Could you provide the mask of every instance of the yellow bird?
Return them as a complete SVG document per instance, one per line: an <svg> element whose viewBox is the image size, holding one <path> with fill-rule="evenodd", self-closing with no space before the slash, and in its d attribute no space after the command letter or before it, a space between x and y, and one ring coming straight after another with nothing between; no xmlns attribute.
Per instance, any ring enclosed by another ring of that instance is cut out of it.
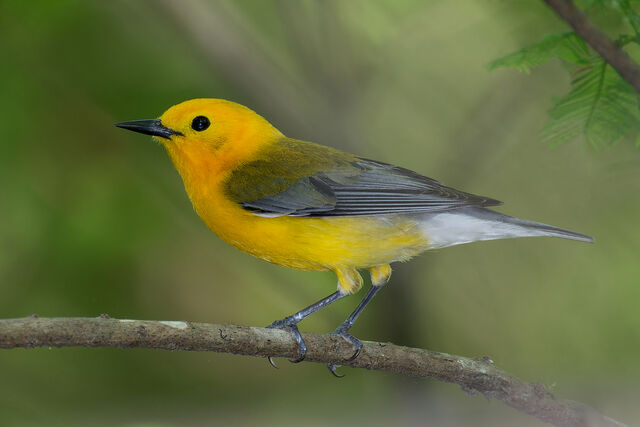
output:
<svg viewBox="0 0 640 427"><path fill-rule="evenodd" d="M299 356L294 362L304 360L306 346L297 328L299 322L321 308L359 290L363 282L358 269L369 269L372 286L355 310L334 332L351 342L356 349L350 361L358 356L362 344L348 332L365 306L389 279L393 262L406 261L425 250L484 240L537 236L550 236L592 242L592 237L544 224L511 217L486 208L502 204L496 200L459 191L410 170L361 157L318 144L288 138L257 113L239 104L220 99L193 99L171 107L158 119L123 122L115 126L152 136L162 143L183 180L186 191L196 212L211 230L234 247L272 263L302 270L335 272L338 280L337 291L300 311L269 326L291 331L299 346ZM335 366L329 365L331 372L335 374Z"/></svg>

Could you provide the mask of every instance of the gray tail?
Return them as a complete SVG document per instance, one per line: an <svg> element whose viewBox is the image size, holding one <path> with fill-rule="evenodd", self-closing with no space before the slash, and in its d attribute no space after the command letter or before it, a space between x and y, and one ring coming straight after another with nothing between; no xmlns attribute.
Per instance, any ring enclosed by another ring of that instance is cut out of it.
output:
<svg viewBox="0 0 640 427"><path fill-rule="evenodd" d="M497 221L507 224L514 225L526 229L529 236L544 236L557 237L592 243L595 240L590 236L549 225L537 222L522 219L506 215L484 208L474 208L472 215L486 219Z"/></svg>

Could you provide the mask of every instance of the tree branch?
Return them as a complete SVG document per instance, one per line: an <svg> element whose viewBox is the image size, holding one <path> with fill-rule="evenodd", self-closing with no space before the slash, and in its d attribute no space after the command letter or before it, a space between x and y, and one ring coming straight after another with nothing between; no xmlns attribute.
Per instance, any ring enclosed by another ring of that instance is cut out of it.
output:
<svg viewBox="0 0 640 427"><path fill-rule="evenodd" d="M211 351L261 357L269 356L295 358L297 354L296 344L289 333L281 330L230 325L195 323L179 321L147 321L110 318L104 315L97 318L40 318L33 316L25 318L0 320L0 349L47 347L95 347L140 348L192 351ZM354 352L351 344L336 336L304 333L303 336L308 346L306 361L336 364L373 370L381 370L421 378L428 378L457 384L470 394L480 393L488 398L495 398L516 409L558 426L624 426L579 402L556 398L539 383L526 383L494 366L488 357L476 359L383 343L365 341L359 358L349 362L344 361Z"/></svg>
<svg viewBox="0 0 640 427"><path fill-rule="evenodd" d="M602 32L590 22L586 15L579 9L575 6L571 0L543 0L550 7L565 21L573 28L575 32L597 52L629 83L640 93L640 68L624 50L613 42Z"/></svg>

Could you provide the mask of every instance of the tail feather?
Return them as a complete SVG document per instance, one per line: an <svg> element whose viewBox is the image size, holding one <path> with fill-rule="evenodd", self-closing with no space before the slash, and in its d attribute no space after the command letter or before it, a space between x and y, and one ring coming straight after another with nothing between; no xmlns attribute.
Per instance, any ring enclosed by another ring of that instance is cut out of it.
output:
<svg viewBox="0 0 640 427"><path fill-rule="evenodd" d="M476 241L525 237L546 236L563 238L587 242L594 242L593 238L587 235L545 224L513 217L483 207L468 207L435 214L429 214L422 217L422 228L429 243L429 248L439 248Z"/></svg>
<svg viewBox="0 0 640 427"><path fill-rule="evenodd" d="M504 217L504 221L532 230L536 230L542 233L546 236L557 237L580 241L592 243L594 242L593 237L561 228L542 223L526 220L505 215L500 215Z"/></svg>

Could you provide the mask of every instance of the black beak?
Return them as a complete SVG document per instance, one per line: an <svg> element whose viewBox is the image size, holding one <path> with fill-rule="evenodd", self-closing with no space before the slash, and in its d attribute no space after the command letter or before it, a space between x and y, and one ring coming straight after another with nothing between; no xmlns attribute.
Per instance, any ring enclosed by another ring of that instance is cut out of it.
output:
<svg viewBox="0 0 640 427"><path fill-rule="evenodd" d="M171 139L171 135L178 135L182 136L183 134L177 131L175 131L162 125L160 119L152 119L148 120L138 120L118 123L114 126L144 134L161 137L168 139Z"/></svg>

